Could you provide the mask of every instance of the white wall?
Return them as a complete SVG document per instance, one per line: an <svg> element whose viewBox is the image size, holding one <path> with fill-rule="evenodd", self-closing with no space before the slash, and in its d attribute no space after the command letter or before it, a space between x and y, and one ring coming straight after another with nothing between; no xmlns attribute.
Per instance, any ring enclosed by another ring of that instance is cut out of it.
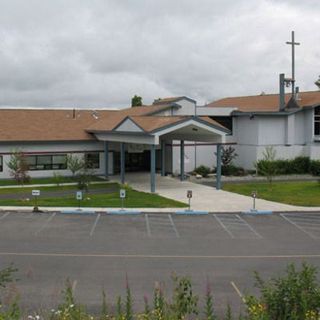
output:
<svg viewBox="0 0 320 320"><path fill-rule="evenodd" d="M256 117L252 119L248 117L236 117L235 119L236 125L233 134L238 144L255 145L259 144L258 143L258 121Z"/></svg>
<svg viewBox="0 0 320 320"><path fill-rule="evenodd" d="M307 143L312 143L313 141L314 123L314 110L312 109L308 109L310 110L304 110L304 134L306 142Z"/></svg>
<svg viewBox="0 0 320 320"><path fill-rule="evenodd" d="M274 116L267 117L266 115L262 117L257 117L258 127L258 145L284 145L286 142L286 117Z"/></svg>
<svg viewBox="0 0 320 320"><path fill-rule="evenodd" d="M173 110L173 114L171 114L175 116L186 115L195 115L196 113L196 109L195 111L196 105L194 102L187 100L183 99L177 102L176 103L182 107L180 108L174 108Z"/></svg>
<svg viewBox="0 0 320 320"><path fill-rule="evenodd" d="M190 172L200 165L204 165L212 169L216 166L216 156L215 154L216 150L216 146L211 144L202 143L196 142L196 146L194 142L185 141L185 155L184 162L185 172ZM172 171L175 175L180 173L180 141L173 141L172 152Z"/></svg>

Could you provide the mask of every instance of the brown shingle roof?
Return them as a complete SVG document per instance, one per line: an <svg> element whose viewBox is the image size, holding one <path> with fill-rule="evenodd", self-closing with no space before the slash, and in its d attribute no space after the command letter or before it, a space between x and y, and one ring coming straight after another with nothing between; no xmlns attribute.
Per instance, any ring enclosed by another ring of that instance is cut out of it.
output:
<svg viewBox="0 0 320 320"><path fill-rule="evenodd" d="M87 133L84 129L97 121L93 116L92 111L76 110L75 115L77 116L73 120L73 110L54 110L6 109L0 109L0 141L63 141L91 140L95 139L91 134ZM109 118L115 111L100 110L98 113L99 119Z"/></svg>
<svg viewBox="0 0 320 320"><path fill-rule="evenodd" d="M238 111L245 112L274 112L279 111L279 94L265 94L263 95L253 96L235 97L231 97L218 100L208 104L206 107L233 107L238 108ZM312 106L320 104L320 91L312 91L308 92L300 92L299 94L297 104L302 107ZM287 104L290 99L292 94L285 94L285 100Z"/></svg>

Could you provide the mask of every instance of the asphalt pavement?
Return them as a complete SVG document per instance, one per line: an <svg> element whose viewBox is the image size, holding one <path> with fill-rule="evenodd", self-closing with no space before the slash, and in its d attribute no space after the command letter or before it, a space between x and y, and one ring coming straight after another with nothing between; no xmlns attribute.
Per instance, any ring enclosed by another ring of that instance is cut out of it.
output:
<svg viewBox="0 0 320 320"><path fill-rule="evenodd" d="M99 214L85 215L64 215L56 212L44 213L23 213L2 211L0 215L0 269L12 263L19 269L18 274L19 281L11 287L11 291L20 294L23 309L55 308L61 300L61 293L66 279L70 279L77 300L87 305L90 311L98 312L101 304L101 293L103 288L106 292L108 301L112 307L118 295L124 295L127 275L133 293L135 309L142 309L145 294L152 302L152 293L155 282L163 283L165 291L170 297L172 285L170 278L172 274L191 276L196 293L203 297L206 289L206 283L210 282L213 290L215 307L221 315L229 302L235 313L243 309L242 296L248 293L255 293L253 272L258 271L265 278L281 274L288 263L307 261L320 267L320 215L315 213L288 213L260 216L254 216L235 214L210 214L202 216L183 216L167 213L157 214L153 213L125 216Z"/></svg>

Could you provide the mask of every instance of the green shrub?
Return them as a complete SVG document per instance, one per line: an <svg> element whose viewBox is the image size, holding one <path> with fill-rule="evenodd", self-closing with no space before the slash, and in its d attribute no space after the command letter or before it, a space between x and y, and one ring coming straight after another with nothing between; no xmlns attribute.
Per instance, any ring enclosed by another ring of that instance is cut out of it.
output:
<svg viewBox="0 0 320 320"><path fill-rule="evenodd" d="M320 176L320 160L311 160L310 163L310 172L311 174L316 176Z"/></svg>
<svg viewBox="0 0 320 320"><path fill-rule="evenodd" d="M320 287L316 277L317 272L315 267L310 266L304 263L300 271L297 270L293 264L288 265L285 276L274 278L268 281L262 280L260 276L256 272L256 287L259 288L261 295L259 298L252 296L246 297L247 312L250 319L270 319L292 320L315 319L319 319L320 291ZM310 315L315 315L315 317L310 317Z"/></svg>
<svg viewBox="0 0 320 320"><path fill-rule="evenodd" d="M229 176L243 176L247 173L246 172L242 167L238 167L231 164L232 165L222 166L221 169L222 175Z"/></svg>
<svg viewBox="0 0 320 320"><path fill-rule="evenodd" d="M272 175L277 175L300 174L306 174L310 173L316 175L320 175L320 161L316 160L312 160L308 157L299 156L293 159L282 159L272 160L262 159L257 161L256 165L259 175L267 176L267 172L272 173Z"/></svg>
<svg viewBox="0 0 320 320"><path fill-rule="evenodd" d="M310 159L311 158L307 157L299 156L301 157L297 157L290 161L291 163L291 167L292 173L301 174L308 173L310 169Z"/></svg>
<svg viewBox="0 0 320 320"><path fill-rule="evenodd" d="M210 172L211 171L209 167L202 165L198 167L194 170L195 173L200 175L204 177L207 177Z"/></svg>

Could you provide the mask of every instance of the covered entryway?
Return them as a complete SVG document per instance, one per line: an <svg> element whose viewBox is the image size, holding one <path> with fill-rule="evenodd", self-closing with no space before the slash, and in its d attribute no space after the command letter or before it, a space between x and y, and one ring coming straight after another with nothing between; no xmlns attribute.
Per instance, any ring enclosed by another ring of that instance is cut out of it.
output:
<svg viewBox="0 0 320 320"><path fill-rule="evenodd" d="M119 144L119 162L120 179L121 183L125 183L126 165L130 148L139 148L150 155L149 161L150 175L150 192L156 192L156 151L159 150L160 159L161 175L165 176L167 163L166 146L174 141L180 141L180 176L183 181L185 177L184 160L184 147L185 141L208 142L217 145L217 189L220 189L221 165L221 145L226 142L226 136L231 132L213 120L207 117L185 116L128 116L121 121L115 126L109 125L104 128L102 123L99 128L88 130L89 132L94 133L97 139L105 142L105 154L108 154L110 147L110 142ZM108 160L106 156L106 177L108 174Z"/></svg>

